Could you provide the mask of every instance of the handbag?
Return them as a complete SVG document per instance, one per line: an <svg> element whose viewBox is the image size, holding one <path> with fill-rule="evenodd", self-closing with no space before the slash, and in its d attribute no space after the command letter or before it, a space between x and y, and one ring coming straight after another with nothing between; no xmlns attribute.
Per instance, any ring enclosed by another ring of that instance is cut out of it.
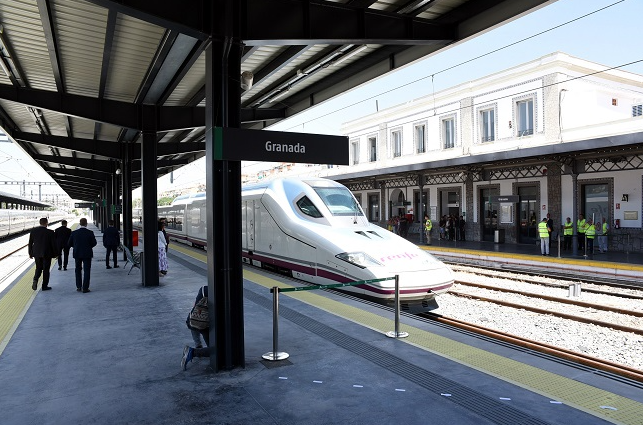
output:
<svg viewBox="0 0 643 425"><path fill-rule="evenodd" d="M209 321L208 302L207 297L203 297L195 304L191 311L189 315L189 322L190 326L198 330L203 330L209 328Z"/></svg>

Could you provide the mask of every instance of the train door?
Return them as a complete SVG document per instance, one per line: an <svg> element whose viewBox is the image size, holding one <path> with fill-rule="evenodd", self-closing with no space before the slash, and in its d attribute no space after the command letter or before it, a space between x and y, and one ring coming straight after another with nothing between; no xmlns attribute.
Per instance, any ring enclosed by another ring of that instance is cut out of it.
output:
<svg viewBox="0 0 643 425"><path fill-rule="evenodd" d="M498 204L491 201L491 198L499 195L499 188L487 188L480 190L480 222L482 226L481 233L482 237L481 238L482 241L494 241L494 232L497 228L498 224L497 209L498 211Z"/></svg>
<svg viewBox="0 0 643 425"><path fill-rule="evenodd" d="M255 202L253 199L252 201L248 201L248 205L246 209L246 224L245 228L247 233L247 246L249 251L255 250Z"/></svg>
<svg viewBox="0 0 643 425"><path fill-rule="evenodd" d="M537 238L537 226L540 220L538 216L538 191L537 186L525 186L518 188L519 202L520 202L518 226L518 243L529 244L534 244Z"/></svg>

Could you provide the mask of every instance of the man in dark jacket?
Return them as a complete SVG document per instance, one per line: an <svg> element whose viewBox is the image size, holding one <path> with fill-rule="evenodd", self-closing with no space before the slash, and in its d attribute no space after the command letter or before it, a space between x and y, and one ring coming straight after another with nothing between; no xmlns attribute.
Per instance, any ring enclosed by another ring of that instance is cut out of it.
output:
<svg viewBox="0 0 643 425"><path fill-rule="evenodd" d="M118 268L117 261L117 249L120 243L120 236L118 230L114 227L114 223L113 219L108 221L108 226L103 235L103 244L106 249L106 268L111 269L109 262L110 252L114 253L113 254L113 260L114 268Z"/></svg>
<svg viewBox="0 0 643 425"><path fill-rule="evenodd" d="M90 292L89 287L90 282L91 264L93 256L93 252L92 248L98 244L93 232L87 228L87 218L81 218L79 228L72 232L68 242L68 246L73 247L73 256L75 260L75 274L77 291L85 293ZM84 278L82 273L84 267Z"/></svg>
<svg viewBox="0 0 643 425"><path fill-rule="evenodd" d="M70 248L66 245L71 235L71 229L67 228L67 223L66 219L61 221L61 226L55 230L56 242L58 257L58 270L64 269L66 272L67 268Z"/></svg>
<svg viewBox="0 0 643 425"><path fill-rule="evenodd" d="M37 283L42 273L43 278L42 291L53 289L48 286L49 282L51 262L57 255L57 251L55 235L54 231L47 228L48 218L40 218L40 225L31 231L28 244L28 249L29 257L35 259L36 268L32 286L33 291L37 289Z"/></svg>

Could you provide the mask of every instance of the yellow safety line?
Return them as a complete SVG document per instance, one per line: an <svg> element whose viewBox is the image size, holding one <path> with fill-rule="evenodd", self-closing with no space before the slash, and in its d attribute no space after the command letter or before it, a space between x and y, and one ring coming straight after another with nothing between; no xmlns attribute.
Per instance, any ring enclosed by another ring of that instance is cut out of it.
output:
<svg viewBox="0 0 643 425"><path fill-rule="evenodd" d="M612 422L626 424L643 424L643 404L627 398L530 365L526 364L408 325L400 324L400 330L409 333L409 337L400 340L454 361L547 397L555 401L559 401L590 414ZM381 333L394 330L394 320L315 294L311 290L284 294L330 313L367 327ZM267 288L293 286L244 269L244 278ZM205 255L177 246L173 249L203 262L207 259Z"/></svg>
<svg viewBox="0 0 643 425"><path fill-rule="evenodd" d="M35 263L26 271L18 282L0 298L0 355L2 354L23 318L40 290L35 291L31 288L35 271ZM56 262L52 260L50 271L55 266ZM78 226L73 224L72 229ZM42 275L39 281L42 282Z"/></svg>

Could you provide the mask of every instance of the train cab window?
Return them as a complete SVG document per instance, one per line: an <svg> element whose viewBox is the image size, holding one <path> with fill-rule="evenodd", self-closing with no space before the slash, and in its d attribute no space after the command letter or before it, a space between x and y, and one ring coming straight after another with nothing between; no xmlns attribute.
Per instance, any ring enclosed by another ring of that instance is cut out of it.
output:
<svg viewBox="0 0 643 425"><path fill-rule="evenodd" d="M304 214L315 218L319 218L324 217L317 208L308 197L304 196L296 203L299 208Z"/></svg>
<svg viewBox="0 0 643 425"><path fill-rule="evenodd" d="M350 191L345 188L340 188L334 187L330 188L316 187L315 190L329 210L335 216L350 216L363 215L363 212Z"/></svg>

